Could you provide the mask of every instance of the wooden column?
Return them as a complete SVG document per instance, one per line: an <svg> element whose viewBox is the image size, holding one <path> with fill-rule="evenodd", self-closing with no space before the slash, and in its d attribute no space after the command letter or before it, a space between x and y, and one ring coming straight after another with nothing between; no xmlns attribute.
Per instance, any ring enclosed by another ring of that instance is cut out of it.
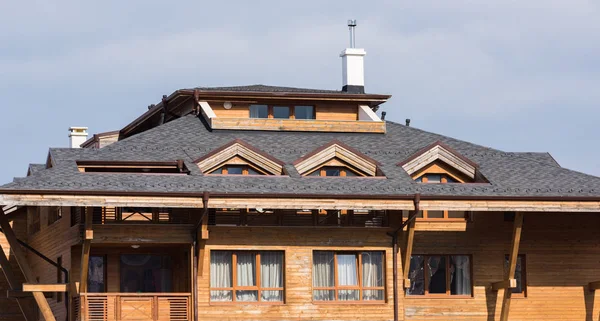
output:
<svg viewBox="0 0 600 321"><path fill-rule="evenodd" d="M407 224L407 233L406 244L404 253L403 276L403 286L405 289L410 287L410 281L408 277L409 275L410 263L412 252L414 242L415 224L416 219L414 218Z"/></svg>
<svg viewBox="0 0 600 321"><path fill-rule="evenodd" d="M201 225L199 226L198 237L197 242L199 246L198 263L198 276L204 276L204 264L206 253L205 247L206 241L209 237L208 225L208 221L209 215L205 215L202 219Z"/></svg>
<svg viewBox="0 0 600 321"><path fill-rule="evenodd" d="M513 230L512 241L511 247L509 255L509 266L508 273L504 282L508 282L508 287L504 289L504 294L500 319L500 321L506 321L508 320L511 297L512 292L510 286L512 282L515 286L516 281L510 281L514 280L519 249L521 235L523 222L523 213L518 211L515 215Z"/></svg>
<svg viewBox="0 0 600 321"><path fill-rule="evenodd" d="M31 283L36 283L36 278L27 261L24 250L22 249L14 232L2 209L0 208L0 225L10 245L16 261L25 277L26 282ZM47 300L42 292L33 292L33 296L45 321L56 321L56 320L49 305Z"/></svg>
<svg viewBox="0 0 600 321"><path fill-rule="evenodd" d="M79 289L79 293L87 293L87 283L89 268L89 259L91 246L91 242L93 238L93 231L92 227L93 221L93 207L86 207L85 210L84 237L82 248L81 263L80 278Z"/></svg>

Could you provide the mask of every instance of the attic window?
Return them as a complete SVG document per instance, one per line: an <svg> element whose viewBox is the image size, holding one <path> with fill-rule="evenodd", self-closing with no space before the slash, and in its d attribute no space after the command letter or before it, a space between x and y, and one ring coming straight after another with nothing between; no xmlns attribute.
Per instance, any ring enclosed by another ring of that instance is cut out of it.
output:
<svg viewBox="0 0 600 321"><path fill-rule="evenodd" d="M141 162L119 161L115 162L107 161L77 161L77 165L80 172L89 173L102 173L145 174L172 175L189 175L189 171L182 159L174 162Z"/></svg>
<svg viewBox="0 0 600 321"><path fill-rule="evenodd" d="M195 161L201 171L208 174L235 175L274 175L278 176L283 174L283 165L284 163L244 142L240 140L235 140Z"/></svg>
<svg viewBox="0 0 600 321"><path fill-rule="evenodd" d="M439 142L433 144L422 149L406 160L398 165L402 167L416 182L423 183L436 183L440 184L451 183L461 183L486 182L485 178L478 172L478 165L458 153L448 146Z"/></svg>
<svg viewBox="0 0 600 321"><path fill-rule="evenodd" d="M294 164L299 173L304 176L331 177L366 177L383 176L379 170L377 162L338 141L334 141L317 149L303 158L295 162Z"/></svg>

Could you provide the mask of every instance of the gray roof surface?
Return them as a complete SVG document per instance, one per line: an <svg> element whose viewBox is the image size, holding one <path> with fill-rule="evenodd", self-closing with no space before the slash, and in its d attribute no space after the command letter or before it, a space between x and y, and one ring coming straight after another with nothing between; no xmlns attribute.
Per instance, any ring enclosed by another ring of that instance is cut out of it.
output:
<svg viewBox="0 0 600 321"><path fill-rule="evenodd" d="M600 197L600 178L560 167L548 153L512 153L489 148L387 121L387 134L250 131L222 130L209 131L198 117L189 115L99 149L83 149L51 148L50 152L54 166L0 187L7 190L109 191L114 192L157 192L198 193L206 191L216 193L288 194L335 195L349 194L356 195L402 195L418 193L435 196L516 197ZM414 182L398 164L418 151L439 140L477 164L481 173L490 183L456 184L422 184ZM292 164L295 160L336 139L379 162L386 178L337 178L301 177ZM285 167L289 175L284 177L264 176L218 176L202 174L193 161L234 140L239 139L286 163ZM173 161L182 158L191 171L190 175L159 175L100 173L79 173L75 160L164 161Z"/></svg>

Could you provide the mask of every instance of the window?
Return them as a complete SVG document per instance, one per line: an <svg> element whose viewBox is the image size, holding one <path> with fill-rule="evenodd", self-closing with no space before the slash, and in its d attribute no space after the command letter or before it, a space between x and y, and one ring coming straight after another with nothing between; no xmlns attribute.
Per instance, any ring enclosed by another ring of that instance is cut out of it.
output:
<svg viewBox="0 0 600 321"><path fill-rule="evenodd" d="M268 118L269 114L268 107L267 105L250 105L250 118Z"/></svg>
<svg viewBox="0 0 600 321"><path fill-rule="evenodd" d="M63 271L59 268L62 267L62 256L59 256L56 261L58 266L56 269L57 283L59 284L63 283ZM63 293L59 292L56 292L55 294L55 298L57 302L62 302L63 298Z"/></svg>
<svg viewBox="0 0 600 321"><path fill-rule="evenodd" d="M215 302L283 302L284 280L283 269L284 253L276 251L262 251L258 252L248 251L211 251L210 258L210 301Z"/></svg>
<svg viewBox="0 0 600 321"><path fill-rule="evenodd" d="M333 166L325 166L314 171L307 176L311 176L334 177L354 177L359 175L345 167Z"/></svg>
<svg viewBox="0 0 600 321"><path fill-rule="evenodd" d="M518 254L517 261L514 278L516 279L517 283L517 287L512 289L512 296L519 296L526 297L527 288L526 279L526 260L524 254ZM509 268L509 255L505 255L505 264L504 262L505 273L507 273Z"/></svg>
<svg viewBox="0 0 600 321"><path fill-rule="evenodd" d="M315 251L313 254L313 300L318 301L384 301L384 284L385 280L383 263L384 259L384 252L345 252Z"/></svg>
<svg viewBox="0 0 600 321"><path fill-rule="evenodd" d="M265 175L250 167L252 166L246 165L228 165L218 168L208 174L211 174L236 175Z"/></svg>
<svg viewBox="0 0 600 321"><path fill-rule="evenodd" d="M472 292L470 255L412 255L409 270L410 288L406 289L406 295L420 295L443 296L457 295L470 296Z"/></svg>
<svg viewBox="0 0 600 321"><path fill-rule="evenodd" d="M62 218L62 207L50 207L48 213L48 218L47 216L48 223L47 221L48 225L54 224L53 223Z"/></svg>
<svg viewBox="0 0 600 321"><path fill-rule="evenodd" d="M415 179L416 182L423 183L458 183L458 181L449 175L447 174L425 174Z"/></svg>
<svg viewBox="0 0 600 321"><path fill-rule="evenodd" d="M295 120L296 119L315 119L314 107L312 106L295 106L294 111Z"/></svg>
<svg viewBox="0 0 600 321"><path fill-rule="evenodd" d="M272 107L273 111L273 118L278 119L289 119L291 114L290 111L290 107L286 106L274 106Z"/></svg>
<svg viewBox="0 0 600 321"><path fill-rule="evenodd" d="M101 293L106 292L106 256L89 256L88 279L88 293Z"/></svg>
<svg viewBox="0 0 600 321"><path fill-rule="evenodd" d="M171 259L169 256L157 255L133 254L122 254L120 257L120 291L126 293L145 293L168 292L173 292Z"/></svg>

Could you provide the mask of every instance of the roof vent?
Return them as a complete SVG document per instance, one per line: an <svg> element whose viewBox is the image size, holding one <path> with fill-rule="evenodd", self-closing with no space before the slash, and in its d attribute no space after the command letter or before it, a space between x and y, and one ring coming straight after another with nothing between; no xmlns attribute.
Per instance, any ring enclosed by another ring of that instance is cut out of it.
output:
<svg viewBox="0 0 600 321"><path fill-rule="evenodd" d="M364 57L366 54L365 49L355 48L355 34L356 20L348 20L348 25L350 33L350 47L345 49L340 55L342 59L343 86L342 91L357 94L364 94Z"/></svg>
<svg viewBox="0 0 600 321"><path fill-rule="evenodd" d="M69 132L70 148L80 148L83 143L87 141L88 135L88 127L69 127Z"/></svg>

